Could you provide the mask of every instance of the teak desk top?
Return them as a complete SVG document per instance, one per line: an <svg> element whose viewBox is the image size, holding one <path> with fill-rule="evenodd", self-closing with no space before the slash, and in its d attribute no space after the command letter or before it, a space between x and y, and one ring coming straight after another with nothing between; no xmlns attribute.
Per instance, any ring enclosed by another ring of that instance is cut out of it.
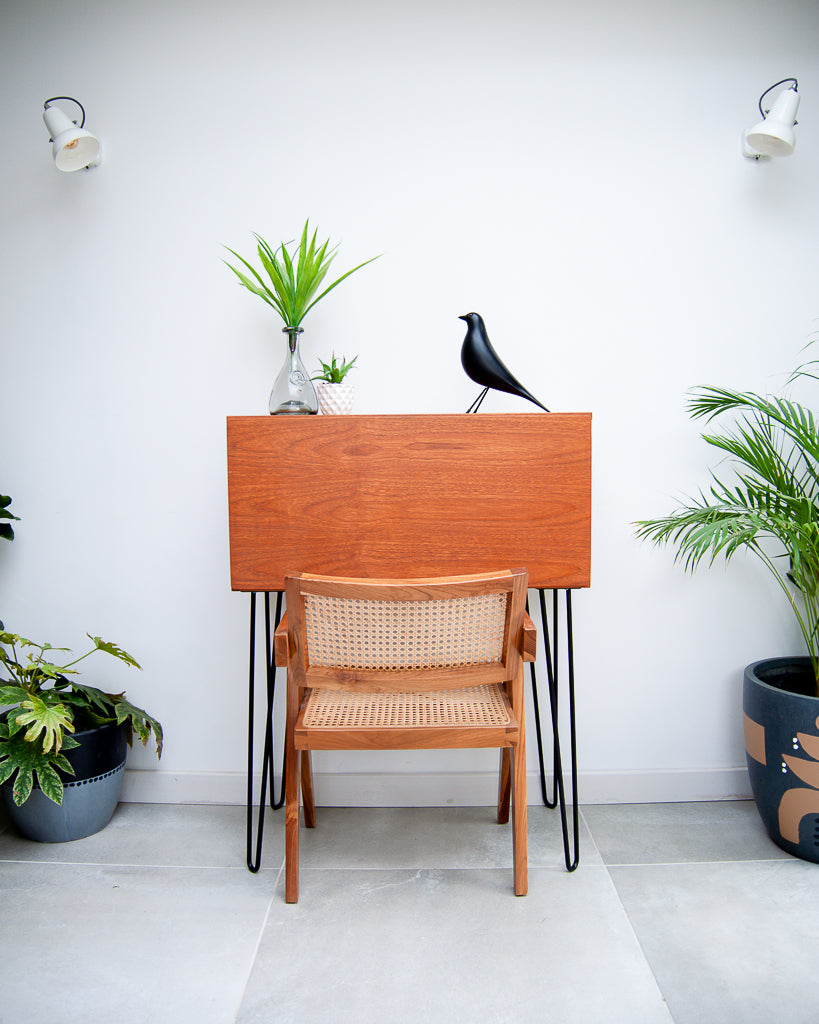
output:
<svg viewBox="0 0 819 1024"><path fill-rule="evenodd" d="M282 591L286 574L301 571L360 577L420 577L462 574L500 569L528 568L530 587L566 589L590 586L591 466L591 413L585 413L227 417L231 585L237 591Z"/></svg>

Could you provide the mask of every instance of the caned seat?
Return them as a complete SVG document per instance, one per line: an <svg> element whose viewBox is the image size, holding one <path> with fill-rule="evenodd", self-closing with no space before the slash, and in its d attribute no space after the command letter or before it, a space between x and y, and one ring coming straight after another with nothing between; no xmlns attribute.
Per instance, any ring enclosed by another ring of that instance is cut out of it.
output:
<svg viewBox="0 0 819 1024"><path fill-rule="evenodd" d="M524 569L475 575L411 580L363 580L302 574L286 577L287 612L276 632L276 664L287 665L286 788L286 901L298 901L299 808L303 799L306 826L316 824L309 751L316 749L427 749L449 747L499 747L501 752L498 806L498 822L508 822L511 795L515 893L522 896L527 890L525 744L523 697L523 661L534 659L534 628L525 611L527 575Z"/></svg>

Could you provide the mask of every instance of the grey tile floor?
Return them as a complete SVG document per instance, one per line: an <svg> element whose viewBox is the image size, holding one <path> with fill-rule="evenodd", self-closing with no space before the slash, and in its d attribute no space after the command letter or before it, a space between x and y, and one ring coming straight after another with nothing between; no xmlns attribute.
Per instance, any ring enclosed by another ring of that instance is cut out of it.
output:
<svg viewBox="0 0 819 1024"><path fill-rule="evenodd" d="M297 906L283 903L283 817L269 812L262 871L252 876L244 867L244 811L237 807L121 804L106 831L82 841L52 846L22 841L0 811L0 1024L40 1024L45 1021L192 1024L308 1022L537 1022L541 1024L769 1024L819 1021L815 966L819 952L819 866L792 859L768 841L749 802L583 806L580 868L572 875L564 871L557 813L530 807L530 893L522 899L513 896L509 828L495 825L489 809L319 809L319 828L302 832L301 897Z"/></svg>

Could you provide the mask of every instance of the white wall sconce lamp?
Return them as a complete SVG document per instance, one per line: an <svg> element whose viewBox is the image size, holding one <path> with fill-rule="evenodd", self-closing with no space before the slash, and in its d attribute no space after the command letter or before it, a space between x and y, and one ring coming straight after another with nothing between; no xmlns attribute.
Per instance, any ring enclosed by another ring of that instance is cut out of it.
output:
<svg viewBox="0 0 819 1024"><path fill-rule="evenodd" d="M89 131L84 128L85 120L85 109L75 98L58 96L45 100L43 118L50 135L54 161L59 170L69 172L97 166L101 160L101 148L99 140ZM77 105L81 113L81 123L71 120L61 107L51 105L58 101L66 101Z"/></svg>
<svg viewBox="0 0 819 1024"><path fill-rule="evenodd" d="M743 134L743 155L757 160L762 157L791 155L795 147L795 120L800 98L797 89L798 84L796 78L787 78L774 84L761 95L759 102L759 109L763 119ZM769 110L763 110L763 101L769 92L786 83L793 83L790 87L779 93Z"/></svg>

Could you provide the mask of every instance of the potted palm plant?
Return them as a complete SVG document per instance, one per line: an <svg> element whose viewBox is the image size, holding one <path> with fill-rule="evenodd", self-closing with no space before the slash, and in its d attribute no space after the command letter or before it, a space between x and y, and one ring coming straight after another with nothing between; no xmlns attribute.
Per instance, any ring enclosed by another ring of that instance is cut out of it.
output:
<svg viewBox="0 0 819 1024"><path fill-rule="evenodd" d="M356 362L357 356L348 362L343 355L339 365L333 352L329 363L319 360L322 369L321 373L311 379L317 382L316 387L318 395L320 410L323 414L349 414L352 410L354 395L354 388L345 378Z"/></svg>
<svg viewBox="0 0 819 1024"><path fill-rule="evenodd" d="M134 658L115 644L89 636L93 645L88 652L57 665L53 660L54 654L71 654L64 648L54 648L5 631L0 632L0 669L8 678L0 684L0 782L13 821L26 837L45 842L71 841L97 832L108 823L117 804L122 785L127 745L131 745L135 733L145 745L153 732L157 753L161 757L163 731L159 721L126 700L124 693L111 694L67 677L79 674L75 666L97 651L109 654L128 665L140 668Z"/></svg>
<svg viewBox="0 0 819 1024"><path fill-rule="evenodd" d="M338 247L330 249L330 239L319 244L316 231L310 236L308 219L305 223L297 248L293 242L281 242L276 251L258 234L254 234L261 271L232 249L225 247L243 266L248 273L225 261L243 286L258 296L278 313L284 323L283 332L288 336L288 355L272 389L269 401L270 414L314 414L319 410L315 391L302 363L299 352L299 337L303 331L301 325L308 312L323 298L349 276L378 257L374 257L349 270L328 285L323 286Z"/></svg>
<svg viewBox="0 0 819 1024"><path fill-rule="evenodd" d="M760 558L785 598L802 636L806 653L756 662L744 670L743 704L746 751L751 785L759 812L772 839L786 851L819 863L819 434L813 411L787 398L713 387L696 388L688 404L691 417L708 421L733 413L734 424L721 431L701 435L708 444L727 455L734 477L713 474L710 490L664 517L635 523L638 537L676 548L676 558L689 570L722 557L729 562L740 550ZM817 360L801 366L791 377L816 379Z"/></svg>

